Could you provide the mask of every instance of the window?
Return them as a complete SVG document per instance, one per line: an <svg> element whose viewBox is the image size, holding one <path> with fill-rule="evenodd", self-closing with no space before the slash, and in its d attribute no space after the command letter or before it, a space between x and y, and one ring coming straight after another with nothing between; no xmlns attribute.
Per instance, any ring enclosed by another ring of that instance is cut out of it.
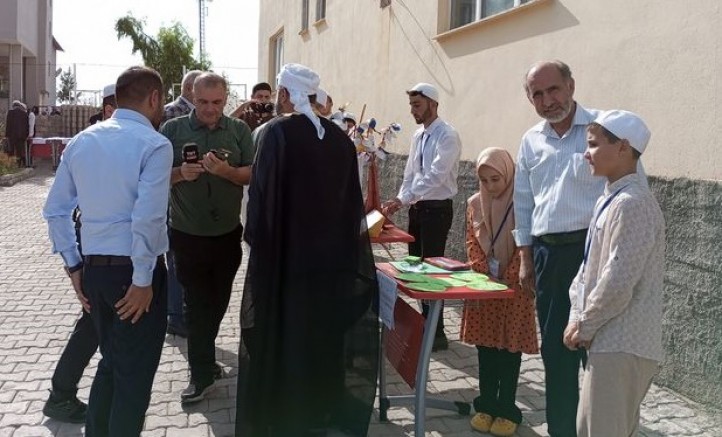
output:
<svg viewBox="0 0 722 437"><path fill-rule="evenodd" d="M450 15L450 28L453 29L500 13L529 2L531 0L450 0L451 4Z"/></svg>
<svg viewBox="0 0 722 437"><path fill-rule="evenodd" d="M316 15L315 20L318 21L325 19L326 13L326 0L316 0Z"/></svg>
<svg viewBox="0 0 722 437"><path fill-rule="evenodd" d="M270 74L269 83L275 83L276 78L284 63L284 41L283 30L271 38L270 51L270 68L269 70Z"/></svg>
<svg viewBox="0 0 722 437"><path fill-rule="evenodd" d="M302 0L302 7L301 26L301 30L300 32L302 33L308 30L309 24L309 1L311 0Z"/></svg>

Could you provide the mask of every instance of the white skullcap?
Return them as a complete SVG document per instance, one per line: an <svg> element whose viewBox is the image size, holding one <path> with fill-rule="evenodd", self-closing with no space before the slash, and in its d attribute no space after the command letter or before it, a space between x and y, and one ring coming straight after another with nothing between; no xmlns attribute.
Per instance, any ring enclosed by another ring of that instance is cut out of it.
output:
<svg viewBox="0 0 722 437"><path fill-rule="evenodd" d="M325 131L318 116L313 111L308 96L317 94L320 81L319 75L312 70L300 64L286 64L282 68L277 77L277 85L284 88L289 92L290 100L294 107L294 110L306 116L313 124L316 127L318 138L323 139Z"/></svg>
<svg viewBox="0 0 722 437"><path fill-rule="evenodd" d="M102 97L102 98L106 98L115 95L115 91L116 85L114 84L109 84L111 85L107 85L103 88Z"/></svg>
<svg viewBox="0 0 722 437"><path fill-rule="evenodd" d="M439 92L436 87L430 84L426 83L419 83L409 90L407 90L407 94L418 93L433 100L437 102L439 101Z"/></svg>
<svg viewBox="0 0 722 437"><path fill-rule="evenodd" d="M610 132L620 139L626 139L632 147L642 154L645 150L651 136L651 132L643 121L638 115L628 111L620 110L610 110L602 113L593 121L602 126Z"/></svg>

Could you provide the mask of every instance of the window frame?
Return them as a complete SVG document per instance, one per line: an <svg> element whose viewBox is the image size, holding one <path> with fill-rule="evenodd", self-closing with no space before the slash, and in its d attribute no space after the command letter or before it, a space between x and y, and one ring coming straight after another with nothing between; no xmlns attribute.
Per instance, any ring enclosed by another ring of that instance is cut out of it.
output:
<svg viewBox="0 0 722 437"><path fill-rule="evenodd" d="M310 0L301 0L301 28L299 32L301 34L308 31L309 28Z"/></svg>
<svg viewBox="0 0 722 437"><path fill-rule="evenodd" d="M465 23L460 23L455 26L453 12L455 2L461 0L448 0L449 15L447 24L450 31L473 23L503 14L535 1L533 0L513 0L513 5L506 9L487 15L483 12L488 8L487 4L489 0L474 0L474 16L473 20Z"/></svg>
<svg viewBox="0 0 722 437"><path fill-rule="evenodd" d="M276 78L282 68L284 60L284 45L285 43L284 30L282 29L270 37L269 52L270 57L269 62L269 83L275 83Z"/></svg>
<svg viewBox="0 0 722 437"><path fill-rule="evenodd" d="M326 16L327 7L327 3L326 0L316 0L316 8L315 21L318 22L325 20Z"/></svg>

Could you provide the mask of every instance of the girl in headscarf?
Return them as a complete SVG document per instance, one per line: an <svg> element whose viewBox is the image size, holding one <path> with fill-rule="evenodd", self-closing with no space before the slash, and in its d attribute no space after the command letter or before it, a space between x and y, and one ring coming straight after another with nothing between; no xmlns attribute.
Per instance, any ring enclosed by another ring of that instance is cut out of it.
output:
<svg viewBox="0 0 722 437"><path fill-rule="evenodd" d="M465 302L461 326L461 340L478 347L480 395L474 399L474 407L477 413L471 420L472 429L482 432L488 432L497 436L512 436L523 417L515 402L522 353L533 354L538 353L534 308L534 297L523 293L518 285L519 281L520 256L511 233L515 226L513 206L514 174L514 162L509 153L501 148L487 148L481 152L477 160L477 173L480 183L480 191L468 199L466 248L472 270L494 277L517 291L511 299L475 300Z"/></svg>

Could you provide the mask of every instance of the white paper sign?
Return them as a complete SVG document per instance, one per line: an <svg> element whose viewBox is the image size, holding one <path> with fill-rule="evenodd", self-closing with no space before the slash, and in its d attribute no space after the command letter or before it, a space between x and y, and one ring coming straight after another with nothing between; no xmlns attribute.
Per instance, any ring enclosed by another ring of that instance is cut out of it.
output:
<svg viewBox="0 0 722 437"><path fill-rule="evenodd" d="M381 320L388 329L394 329L394 310L397 297L397 284L393 279L378 271L377 272L377 277L380 293L380 306L379 311Z"/></svg>

